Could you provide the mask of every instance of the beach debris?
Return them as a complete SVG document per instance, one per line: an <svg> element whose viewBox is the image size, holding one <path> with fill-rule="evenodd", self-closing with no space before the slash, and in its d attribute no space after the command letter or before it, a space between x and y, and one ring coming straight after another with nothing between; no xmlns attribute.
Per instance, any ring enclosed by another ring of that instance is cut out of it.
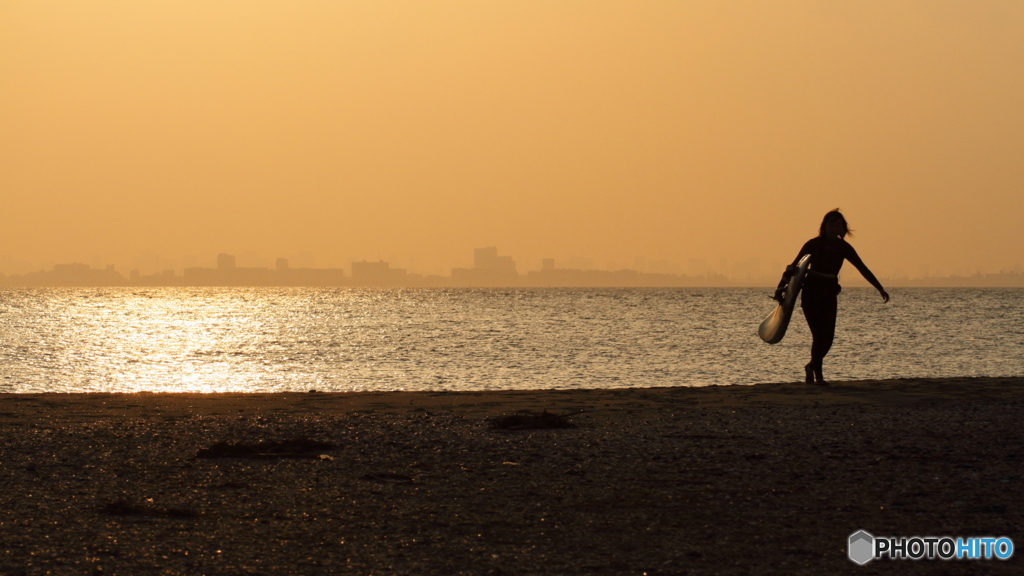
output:
<svg viewBox="0 0 1024 576"><path fill-rule="evenodd" d="M576 427L566 416L550 413L545 410L541 414L527 410L523 410L512 414L488 419L491 428L505 430L544 429L561 429Z"/></svg>
<svg viewBox="0 0 1024 576"><path fill-rule="evenodd" d="M104 505L101 511L107 515L118 516L144 516L168 518L198 518L200 514L192 510L183 508L171 507L166 508L156 506L149 504L138 504L132 503L126 500L118 500Z"/></svg>
<svg viewBox="0 0 1024 576"><path fill-rule="evenodd" d="M262 441L255 443L240 443L219 442L208 448L201 449L196 453L196 458L233 458L266 459L300 458L330 460L322 451L336 449L336 445L332 443L313 440L303 437L298 437L281 441Z"/></svg>

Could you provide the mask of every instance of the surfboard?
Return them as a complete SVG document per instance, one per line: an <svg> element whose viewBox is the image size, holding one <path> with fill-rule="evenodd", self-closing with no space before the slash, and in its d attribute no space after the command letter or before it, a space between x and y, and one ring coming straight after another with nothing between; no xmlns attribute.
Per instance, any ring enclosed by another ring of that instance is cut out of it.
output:
<svg viewBox="0 0 1024 576"><path fill-rule="evenodd" d="M801 258L795 266L787 267L786 273L789 277L782 300L777 306L760 324L758 331L760 338L769 344L775 344L782 340L788 327L794 307L810 262L810 253Z"/></svg>

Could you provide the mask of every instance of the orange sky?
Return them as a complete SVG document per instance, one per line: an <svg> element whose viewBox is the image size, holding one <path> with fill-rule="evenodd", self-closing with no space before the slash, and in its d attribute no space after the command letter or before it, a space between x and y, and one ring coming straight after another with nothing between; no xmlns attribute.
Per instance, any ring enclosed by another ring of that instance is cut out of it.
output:
<svg viewBox="0 0 1024 576"><path fill-rule="evenodd" d="M612 2L192 1L3 1L0 10L0 272L15 272L19 261L39 267L57 262L114 263L124 272L143 254L204 264L218 252L309 259L317 266L345 265L353 259L390 259L394 265L432 274L471 263L473 248L494 245L517 260L521 272L540 267L540 258L590 257L602 266L632 266L638 256L681 263L759 258L765 266L791 259L828 209L841 206L858 233L852 242L879 275L1011 270L1024 262L1024 9L1018 0L973 3L948 1Z"/></svg>

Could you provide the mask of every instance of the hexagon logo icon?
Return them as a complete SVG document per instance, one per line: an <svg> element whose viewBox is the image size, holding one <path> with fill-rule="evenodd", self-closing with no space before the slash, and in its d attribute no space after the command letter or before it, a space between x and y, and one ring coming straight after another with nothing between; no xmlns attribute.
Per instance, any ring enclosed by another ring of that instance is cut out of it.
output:
<svg viewBox="0 0 1024 576"><path fill-rule="evenodd" d="M874 539L872 535L863 530L859 530L849 536L848 549L848 555L851 560L859 565L863 565L870 561L873 557L873 545Z"/></svg>

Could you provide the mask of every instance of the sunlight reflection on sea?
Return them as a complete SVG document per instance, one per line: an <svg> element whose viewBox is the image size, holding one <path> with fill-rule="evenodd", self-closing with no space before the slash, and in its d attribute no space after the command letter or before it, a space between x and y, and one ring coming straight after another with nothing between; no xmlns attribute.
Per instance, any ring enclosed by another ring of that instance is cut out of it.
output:
<svg viewBox="0 0 1024 576"><path fill-rule="evenodd" d="M770 347L756 338L756 326L772 307L767 289L451 289L393 290L298 288L148 289L11 289L0 291L0 392L271 391L560 389L743 384L799 380L809 351L809 334L799 310L783 343ZM826 376L835 380L902 377L1007 376L1024 374L1024 289L895 289L892 302L884 306L872 289L848 289L842 293L836 343L826 362Z"/></svg>

